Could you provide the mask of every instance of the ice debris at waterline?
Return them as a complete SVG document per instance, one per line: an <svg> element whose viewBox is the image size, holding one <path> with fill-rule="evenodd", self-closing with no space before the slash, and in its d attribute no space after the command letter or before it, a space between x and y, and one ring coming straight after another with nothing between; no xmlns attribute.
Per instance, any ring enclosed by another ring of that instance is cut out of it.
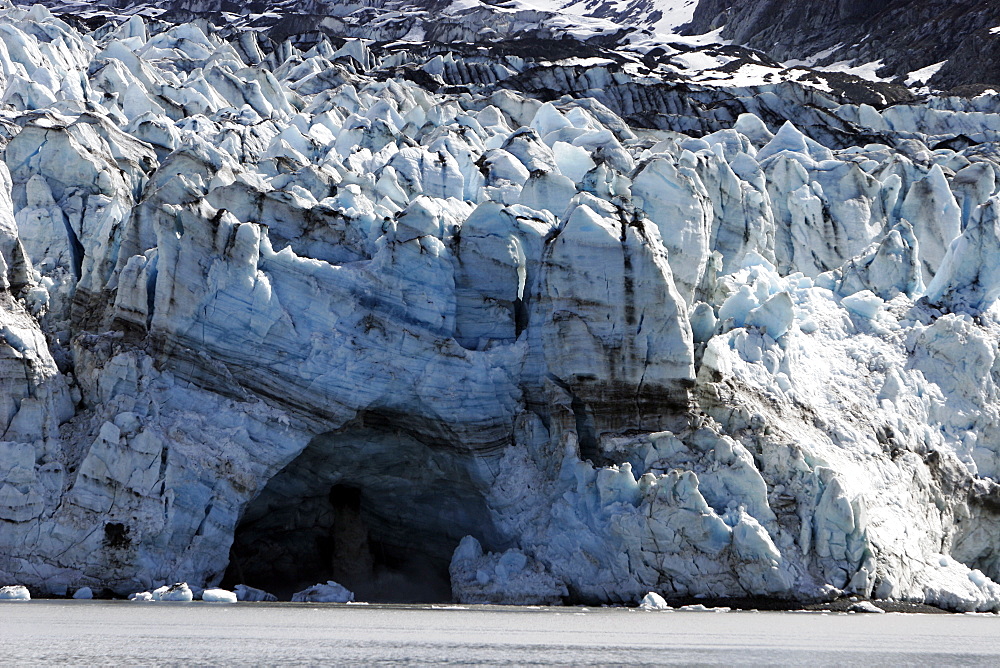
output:
<svg viewBox="0 0 1000 668"><path fill-rule="evenodd" d="M94 598L93 592L91 588L86 586L78 589L73 594L72 598L78 600L89 600Z"/></svg>
<svg viewBox="0 0 1000 668"><path fill-rule="evenodd" d="M999 98L943 98L877 109L789 81L742 88L667 83L636 66L473 51L437 44L384 46L357 40L269 43L246 31L231 38L205 21L180 25L134 17L86 33L38 7L1 9L0 212L0 579L59 595L81 582L137 599L193 598L191 587L151 591L155 583L184 579L196 589L242 580L277 591L331 578L368 599L409 588L417 598L637 604L644 595L815 599L847 594L983 611L1000 609L1000 312L997 308Z"/></svg>
<svg viewBox="0 0 1000 668"><path fill-rule="evenodd" d="M700 612L723 613L729 612L733 609L729 607L708 607L702 604L691 604L693 605L688 605L677 608L677 610L687 612Z"/></svg>
<svg viewBox="0 0 1000 668"><path fill-rule="evenodd" d="M147 601L166 601L189 602L198 599L207 602L221 602L234 603L238 601L277 601L276 597L266 592L243 585L239 585L232 591L220 588L207 588L200 591L195 591L186 583L177 583L173 585L164 585L153 590L133 593L128 596L129 600L142 602ZM81 598L75 594L73 598Z"/></svg>
<svg viewBox="0 0 1000 668"><path fill-rule="evenodd" d="M456 599L466 603L493 604L558 605L569 595L565 584L552 575L541 563L514 547L500 554L484 552L480 543L473 536L465 536L455 550L450 566L452 591Z"/></svg>
<svg viewBox="0 0 1000 668"><path fill-rule="evenodd" d="M234 603L238 601L237 593L223 589L217 588L212 588L210 589L205 589L201 596L201 601L212 602L219 602Z"/></svg>
<svg viewBox="0 0 1000 668"><path fill-rule="evenodd" d="M238 601L257 602L272 602L277 601L277 597L268 592L241 584L233 588Z"/></svg>
<svg viewBox="0 0 1000 668"><path fill-rule="evenodd" d="M338 583L331 580L325 583L320 583L312 586L302 591L296 593L291 597L292 602L325 603L342 603L353 602L355 598L355 594Z"/></svg>
<svg viewBox="0 0 1000 668"><path fill-rule="evenodd" d="M187 583L182 582L171 585L164 585L155 589L151 592L147 591L139 592L129 595L129 600L136 601L157 601L180 602L190 602L194 600L194 594Z"/></svg>
<svg viewBox="0 0 1000 668"><path fill-rule="evenodd" d="M152 592L153 600L180 602L189 602L193 600L194 596L192 591L187 583L177 583L173 585L160 587Z"/></svg>
<svg viewBox="0 0 1000 668"><path fill-rule="evenodd" d="M29 591L25 586L20 585L0 586L0 601L29 601L31 598Z"/></svg>
<svg viewBox="0 0 1000 668"><path fill-rule="evenodd" d="M643 598L640 603L639 607L645 610L670 610L671 607L664 598L655 592L648 592Z"/></svg>
<svg viewBox="0 0 1000 668"><path fill-rule="evenodd" d="M870 601L859 601L854 603L848 608L848 612L859 613L864 613L885 614L885 611L878 607Z"/></svg>

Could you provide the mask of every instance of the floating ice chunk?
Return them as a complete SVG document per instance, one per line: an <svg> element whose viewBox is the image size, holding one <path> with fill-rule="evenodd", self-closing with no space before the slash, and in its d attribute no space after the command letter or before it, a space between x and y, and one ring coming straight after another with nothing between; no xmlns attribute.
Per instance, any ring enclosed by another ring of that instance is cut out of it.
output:
<svg viewBox="0 0 1000 668"><path fill-rule="evenodd" d="M0 600L7 600L28 601L31 599L30 594L27 588L21 585L13 585L0 587Z"/></svg>
<svg viewBox="0 0 1000 668"><path fill-rule="evenodd" d="M302 591L293 594L292 598L292 602L332 603L345 603L354 601L355 594L335 581L330 580L325 584L317 584Z"/></svg>
<svg viewBox="0 0 1000 668"><path fill-rule="evenodd" d="M157 600L152 593L146 591L131 594L127 599L131 601L142 602L151 602Z"/></svg>
<svg viewBox="0 0 1000 668"><path fill-rule="evenodd" d="M692 604L694 605L689 605L678 608L678 610L688 612L702 612L723 613L730 612L732 608L726 607L708 607L702 604Z"/></svg>
<svg viewBox="0 0 1000 668"><path fill-rule="evenodd" d="M859 601L848 607L848 612L859 613L866 613L885 614L885 611L875 605L870 601Z"/></svg>
<svg viewBox="0 0 1000 668"><path fill-rule="evenodd" d="M217 588L203 590L201 598L202 600L208 602L222 602L233 603L237 602L238 598L237 594L231 591Z"/></svg>
<svg viewBox="0 0 1000 668"><path fill-rule="evenodd" d="M867 319L874 319L884 309L884 301L869 290L864 290L844 298L841 303L848 310L855 314Z"/></svg>
<svg viewBox="0 0 1000 668"><path fill-rule="evenodd" d="M93 599L93 592L91 588L85 586L78 589L73 595L73 599L82 600L88 600Z"/></svg>
<svg viewBox="0 0 1000 668"><path fill-rule="evenodd" d="M662 596L655 592L648 592L643 598L639 607L645 610L667 610L671 609L669 605Z"/></svg>
<svg viewBox="0 0 1000 668"><path fill-rule="evenodd" d="M152 593L153 600L161 601L182 602L189 602L193 600L193 594L187 583L182 582L167 586L163 586L155 590Z"/></svg>
<svg viewBox="0 0 1000 668"><path fill-rule="evenodd" d="M277 601L277 597L263 590L248 586L243 584L239 584L234 589L238 601L259 602L265 601L270 602Z"/></svg>

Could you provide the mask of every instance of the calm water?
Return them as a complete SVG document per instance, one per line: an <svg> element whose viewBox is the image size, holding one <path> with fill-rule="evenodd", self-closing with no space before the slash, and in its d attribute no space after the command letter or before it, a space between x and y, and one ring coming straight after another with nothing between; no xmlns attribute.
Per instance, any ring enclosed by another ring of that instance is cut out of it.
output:
<svg viewBox="0 0 1000 668"><path fill-rule="evenodd" d="M1000 665L1000 616L735 612L650 612L624 609L459 607L287 604L235 604L30 601L0 603L0 662L6 665L72 664L87 665L220 665L248 664L325 665L350 664L522 664L605 665L609 664L874 666L879 665Z"/></svg>

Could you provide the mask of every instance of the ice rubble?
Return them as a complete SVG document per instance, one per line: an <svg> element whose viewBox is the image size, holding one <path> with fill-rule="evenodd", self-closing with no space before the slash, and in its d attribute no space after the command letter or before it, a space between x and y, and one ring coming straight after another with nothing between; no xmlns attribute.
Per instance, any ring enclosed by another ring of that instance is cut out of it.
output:
<svg viewBox="0 0 1000 668"><path fill-rule="evenodd" d="M196 597L201 598L206 592L220 592L221 598L215 597L210 593L209 598L204 600L227 600L231 592L219 589L203 589L195 587L192 591L192 587L185 582L179 582L171 585L163 585L150 591L135 592L128 596L128 600L142 602L156 601L175 602L192 602Z"/></svg>
<svg viewBox="0 0 1000 668"><path fill-rule="evenodd" d="M238 601L261 602L272 602L278 600L274 595L262 590L240 584L233 589Z"/></svg>
<svg viewBox="0 0 1000 668"><path fill-rule="evenodd" d="M350 591L338 583L331 580L324 583L320 583L312 586L302 591L293 594L292 598L292 602L322 603L346 603L354 601L354 593Z"/></svg>
<svg viewBox="0 0 1000 668"><path fill-rule="evenodd" d="M500 554L485 554L479 542L473 536L466 536L455 550L450 567L453 593L458 600L469 603L492 604L559 605L568 594L566 585L547 571L543 564L531 558L519 549L510 549Z"/></svg>
<svg viewBox="0 0 1000 668"><path fill-rule="evenodd" d="M0 578L59 594L85 583L123 594L182 579L201 587L220 584L233 550L275 544L286 525L304 531L294 550L328 538L339 516L362 554L369 538L387 551L448 565L453 593L460 601L636 603L651 591L663 596L822 598L839 594L922 601L962 610L999 609L1000 404L997 387L997 156L991 144L933 149L946 135L995 140L1000 108L986 99L876 108L839 103L801 85L726 92L765 118L708 108L713 92L694 88L688 98L600 64L561 66L505 58L521 89L496 89L476 68L503 64L409 51L373 51L363 42L263 48L251 35L228 43L206 22L168 25L137 18L84 35L44 10L2 9L3 164L0 168L0 419ZM186 585L138 594L135 599L195 596ZM347 596L330 582L299 594L314 600ZM356 491L357 505L330 506L335 486ZM558 97L543 104L526 93L542 88ZM329 557L289 553L284 558L330 563ZM375 566L360 559L348 571L370 574ZM266 598L245 586L240 600ZM646 114L662 102L671 114Z"/></svg>

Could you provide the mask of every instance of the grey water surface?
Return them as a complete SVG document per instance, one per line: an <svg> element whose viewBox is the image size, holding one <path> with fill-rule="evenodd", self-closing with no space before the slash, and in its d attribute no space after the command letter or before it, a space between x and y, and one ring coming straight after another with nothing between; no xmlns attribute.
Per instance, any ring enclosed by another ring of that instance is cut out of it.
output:
<svg viewBox="0 0 1000 668"><path fill-rule="evenodd" d="M104 601L40 601L0 603L0 655L8 665L349 665L368 664L501 665L772 665L859 666L1000 665L1000 617L994 615L852 614L837 613L648 611L619 608L508 608L492 606L431 606L252 603L229 604Z"/></svg>

